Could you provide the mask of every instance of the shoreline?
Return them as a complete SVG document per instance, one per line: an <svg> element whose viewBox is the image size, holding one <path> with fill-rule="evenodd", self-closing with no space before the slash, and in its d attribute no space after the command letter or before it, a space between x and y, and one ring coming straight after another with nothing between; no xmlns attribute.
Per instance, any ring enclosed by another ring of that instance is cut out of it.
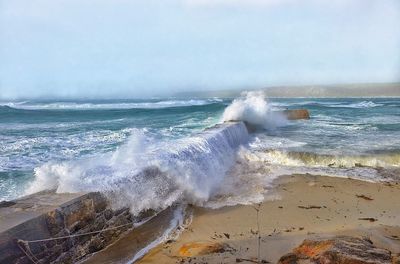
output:
<svg viewBox="0 0 400 264"><path fill-rule="evenodd" d="M219 263L246 262L257 260L260 253L260 259L272 263L276 263L280 257L288 253L305 239L348 235L358 237L368 237L376 246L390 250L394 254L400 253L400 205L397 201L400 196L400 188L399 184L375 183L345 178L308 175L293 175L282 177L276 180L273 195L280 198L273 200L267 200L258 205L240 205L215 209L193 207L193 221L180 235L177 239L171 239L155 247L135 263ZM258 234L260 234L260 250L258 250Z"/></svg>
<svg viewBox="0 0 400 264"><path fill-rule="evenodd" d="M83 237L73 241L83 244L75 248L70 239L60 240L61 244L68 252L59 255L59 243L45 243L45 252L40 253L40 247L34 248L32 254L36 257L40 257L44 254L50 254L52 258L68 259L75 254L81 254L79 263L178 263L231 263L235 262L274 263L298 246L306 239L322 239L345 235L358 238L367 238L379 249L389 250L393 258L400 259L400 184L392 182L377 183L341 177L322 176L307 174L295 174L280 177L274 180L264 196L265 200L258 204L227 206L216 209L186 205L178 205L167 208L143 223L132 228L127 227L133 219L127 209L112 211L103 196L97 193L84 194L72 199L65 195L46 192L36 194L3 206L3 213L14 210L17 218L20 213L26 214L30 212L32 219L9 230L9 235L27 240L51 237L59 237L62 232L72 232L78 236L88 231L95 231L93 236L87 238ZM5 237L0 240L5 250L13 249L16 257L20 253L12 241ZM123 223L124 230L105 230L116 225ZM11 235L21 229L30 231L21 237L20 233ZM54 206L49 209L48 204L49 197L53 197ZM30 228L34 225L40 226L39 230ZM37 211L39 205L45 212ZM62 217L58 219L60 212Z"/></svg>

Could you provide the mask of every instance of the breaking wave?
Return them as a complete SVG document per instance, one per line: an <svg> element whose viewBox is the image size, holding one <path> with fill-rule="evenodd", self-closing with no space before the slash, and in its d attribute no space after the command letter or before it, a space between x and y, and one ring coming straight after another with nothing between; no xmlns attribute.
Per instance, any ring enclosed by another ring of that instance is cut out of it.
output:
<svg viewBox="0 0 400 264"><path fill-rule="evenodd" d="M297 152L293 151L291 152L280 150L267 150L263 152L263 159L267 162L273 164L277 164L293 166L329 167L345 168L362 167L371 167L375 168L380 167L400 166L400 153L368 155L352 156L343 156L322 154L318 154L310 152Z"/></svg>
<svg viewBox="0 0 400 264"><path fill-rule="evenodd" d="M233 174L246 174L246 182L251 183L237 187L245 190L251 187L251 191L247 191L251 196L246 197L247 201L252 197L255 203L258 199L262 201L262 195L266 194L265 190L273 186L273 180L281 176L297 174L306 174L349 178L372 182L391 181L398 182L400 169L400 153L386 154L372 156L340 156L281 150L252 151L243 148L239 153L238 158L242 162ZM230 195L229 199L234 196Z"/></svg>
<svg viewBox="0 0 400 264"><path fill-rule="evenodd" d="M222 121L244 121L249 124L256 126L261 127L268 130L277 128L277 127L285 125L287 120L284 115L278 112L274 111L273 106L268 103L265 93L261 91L252 91L250 92L244 92L240 98L234 100L225 110L222 117Z"/></svg>
<svg viewBox="0 0 400 264"><path fill-rule="evenodd" d="M248 139L247 129L243 122L222 124L194 136L177 140L163 141L157 139L148 134L146 130L135 130L126 143L113 152L86 159L57 163L48 163L35 169L35 180L28 190L28 194L45 189L55 189L59 192L101 191L109 197L115 207L130 207L132 213L137 214L143 210L152 209L156 210L165 208L180 200L196 204L201 204L205 202L212 196L222 183L226 173L235 162L236 150L241 144L245 144Z"/></svg>
<svg viewBox="0 0 400 264"><path fill-rule="evenodd" d="M383 106L388 102L384 102L376 103L372 101L365 101L355 102L351 103L351 102L346 103L334 101L328 100L330 101L319 101L315 100L317 101L303 101L299 102L281 103L276 102L272 103L275 106L283 108L290 106L306 106L317 107L338 108L353 108L357 109L366 108L370 108ZM389 101L390 104L392 102L390 101Z"/></svg>
<svg viewBox="0 0 400 264"><path fill-rule="evenodd" d="M384 105L382 104L375 103L371 101L363 101L361 102L354 103L348 104L332 104L328 105L329 107L342 108L370 108L382 106Z"/></svg>

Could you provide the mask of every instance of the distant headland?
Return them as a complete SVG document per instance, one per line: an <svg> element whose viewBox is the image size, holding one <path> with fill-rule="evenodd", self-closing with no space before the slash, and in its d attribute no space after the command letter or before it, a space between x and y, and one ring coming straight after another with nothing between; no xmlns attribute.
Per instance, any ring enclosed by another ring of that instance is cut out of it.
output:
<svg viewBox="0 0 400 264"><path fill-rule="evenodd" d="M279 86L263 87L265 88L244 87L243 89L212 91L203 91L181 92L174 95L178 97L194 96L201 97L237 97L244 90L264 90L268 97L281 97L285 98L306 97L316 97L320 98L341 97L339 98L348 97L400 97L400 82L396 82L392 83L363 83L341 84L319 85Z"/></svg>

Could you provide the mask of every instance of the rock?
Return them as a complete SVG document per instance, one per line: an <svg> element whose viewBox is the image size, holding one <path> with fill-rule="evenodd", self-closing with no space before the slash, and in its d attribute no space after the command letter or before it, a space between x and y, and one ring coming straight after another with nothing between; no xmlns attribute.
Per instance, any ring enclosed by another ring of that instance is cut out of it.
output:
<svg viewBox="0 0 400 264"><path fill-rule="evenodd" d="M89 198L79 200L73 204L72 204L67 207L63 208L64 220L67 228L74 232L85 226L89 223L94 220L95 216L95 205L93 199L88 197Z"/></svg>
<svg viewBox="0 0 400 264"><path fill-rule="evenodd" d="M396 254L392 257L392 263L395 264L400 264L400 253Z"/></svg>
<svg viewBox="0 0 400 264"><path fill-rule="evenodd" d="M95 237L95 238L91 240L91 243L90 241L88 248L89 246L89 252L92 253L96 252L104 248L105 246L104 241L99 238L100 237Z"/></svg>
<svg viewBox="0 0 400 264"><path fill-rule="evenodd" d="M0 204L0 208L3 207L9 207L15 205L16 203L12 201L1 201Z"/></svg>
<svg viewBox="0 0 400 264"><path fill-rule="evenodd" d="M108 208L104 210L104 216L106 220L110 220L113 216L113 211L110 209Z"/></svg>
<svg viewBox="0 0 400 264"><path fill-rule="evenodd" d="M106 223L106 220L104 216L100 215L100 216L96 218L94 224L95 230L99 230L103 229Z"/></svg>
<svg viewBox="0 0 400 264"><path fill-rule="evenodd" d="M49 231L51 236L55 236L64 229L64 218L62 213L60 210L56 209L47 213L45 216L45 220Z"/></svg>
<svg viewBox="0 0 400 264"><path fill-rule="evenodd" d="M283 111L283 112L289 120L307 119L310 119L310 115L308 110L306 109L295 109L291 110L287 110Z"/></svg>
<svg viewBox="0 0 400 264"><path fill-rule="evenodd" d="M56 259L56 263L63 263L68 264L66 263L70 264L74 263L74 261L73 256L71 252L68 252L61 254L60 257L59 257Z"/></svg>
<svg viewBox="0 0 400 264"><path fill-rule="evenodd" d="M304 240L302 244L293 250L294 251L281 257L278 263L281 264L302 264L306 263L325 264L391 264L392 260L391 252L385 249L376 248L369 239L344 236L337 237L326 239L320 239Z"/></svg>
<svg viewBox="0 0 400 264"><path fill-rule="evenodd" d="M133 225L128 225L105 232L96 232L108 228L113 228L119 225L132 222L132 217L129 212L129 208L124 208L117 210L112 209L103 195L99 193L73 194L57 194L51 191L45 191L10 202L0 203L0 220L3 229L0 233L0 263L15 263L24 264L32 263L19 247L28 249L24 241L52 238L58 238L53 240L29 243L29 250L38 260L37 263L75 263L89 254L101 250L119 238L122 234ZM19 220L22 214L24 221L14 224L15 219Z"/></svg>

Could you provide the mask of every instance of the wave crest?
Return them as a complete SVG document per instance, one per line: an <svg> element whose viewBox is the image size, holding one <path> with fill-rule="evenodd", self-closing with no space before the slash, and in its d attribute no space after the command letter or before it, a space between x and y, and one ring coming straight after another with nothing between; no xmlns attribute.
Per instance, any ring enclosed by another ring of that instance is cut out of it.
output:
<svg viewBox="0 0 400 264"><path fill-rule="evenodd" d="M0 107L6 107L14 109L33 110L99 110L122 109L154 109L175 107L196 106L206 105L216 103L220 103L223 99L215 98L210 99L200 99L178 100L166 100L154 101L154 100L139 102L61 102L50 102L46 103L23 101L25 102L6 102L0 103Z"/></svg>
<svg viewBox="0 0 400 264"><path fill-rule="evenodd" d="M371 101L363 101L361 102L354 103L348 104L331 104L327 105L328 107L339 108L371 108L376 107L383 106L383 104L379 104Z"/></svg>
<svg viewBox="0 0 400 264"><path fill-rule="evenodd" d="M145 130L137 130L128 141L114 152L86 159L54 164L49 163L35 169L35 180L28 190L28 193L36 192L44 189L55 189L60 192L100 191L106 194L116 207L130 207L133 214L137 214L143 210L152 209L156 210L165 208L180 200L201 205L212 196L223 180L226 173L235 161L236 150L238 146L248 141L248 133L244 124L240 122L220 125L196 136L173 141L161 141L147 135Z"/></svg>
<svg viewBox="0 0 400 264"><path fill-rule="evenodd" d="M285 116L278 112L274 112L272 106L268 102L265 93L261 91L251 91L242 93L241 97L234 100L225 110L222 117L222 121L244 121L249 124L256 126L259 126L265 129L274 129L280 126L285 125L287 120Z"/></svg>
<svg viewBox="0 0 400 264"><path fill-rule="evenodd" d="M371 167L375 168L382 167L393 167L400 166L400 153L370 155L350 156L339 156L335 155L319 154L308 152L303 152L276 150L267 150L259 153L262 153L257 158L271 164L276 164L290 166L299 166L320 167L343 168L366 167Z"/></svg>

